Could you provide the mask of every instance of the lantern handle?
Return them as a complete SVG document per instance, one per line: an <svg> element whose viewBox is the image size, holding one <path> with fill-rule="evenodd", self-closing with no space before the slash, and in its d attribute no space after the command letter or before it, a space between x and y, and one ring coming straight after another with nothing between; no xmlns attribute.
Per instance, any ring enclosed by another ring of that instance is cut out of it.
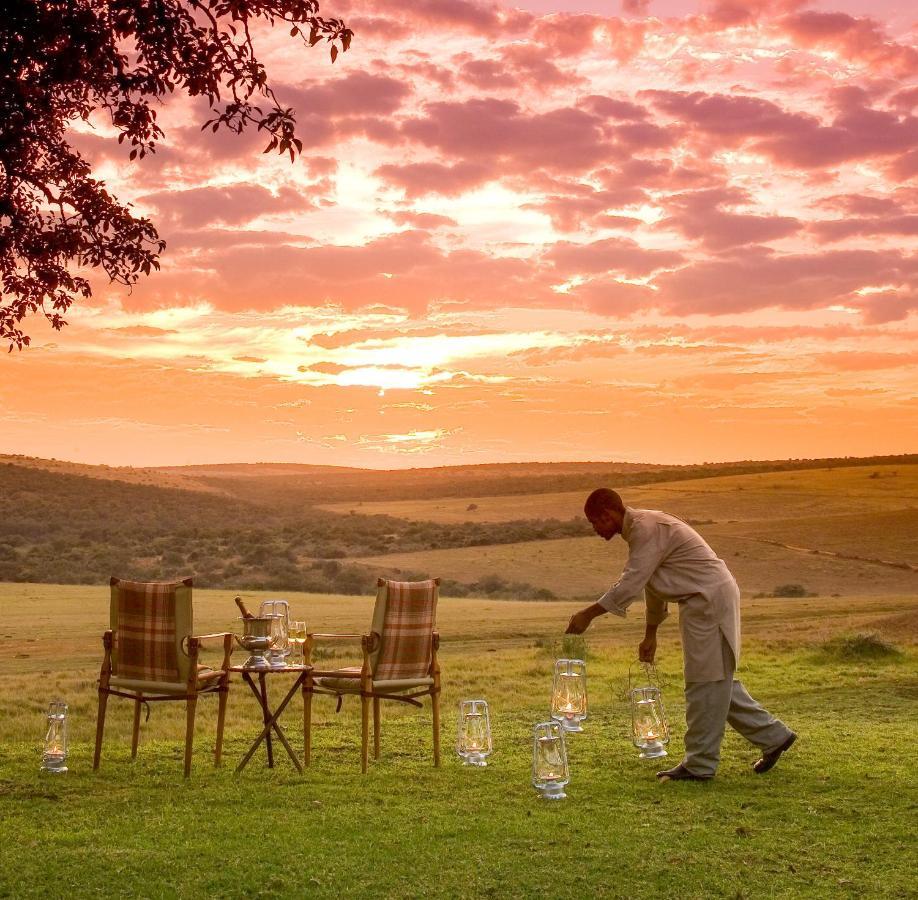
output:
<svg viewBox="0 0 918 900"><path fill-rule="evenodd" d="M633 687L633 682L632 673L635 662L644 668L648 680L650 684L662 688L663 684L655 663L650 663L639 660L632 660L628 668L628 685L629 695Z"/></svg>

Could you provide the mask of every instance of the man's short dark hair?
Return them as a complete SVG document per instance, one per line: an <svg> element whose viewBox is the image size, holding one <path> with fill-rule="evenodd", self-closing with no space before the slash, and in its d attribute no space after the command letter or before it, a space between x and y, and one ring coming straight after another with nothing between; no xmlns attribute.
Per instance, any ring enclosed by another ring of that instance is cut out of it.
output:
<svg viewBox="0 0 918 900"><path fill-rule="evenodd" d="M624 516L625 506L619 494L611 489L600 488L593 491L588 497L584 505L584 512L588 519L592 519L604 512L612 510Z"/></svg>

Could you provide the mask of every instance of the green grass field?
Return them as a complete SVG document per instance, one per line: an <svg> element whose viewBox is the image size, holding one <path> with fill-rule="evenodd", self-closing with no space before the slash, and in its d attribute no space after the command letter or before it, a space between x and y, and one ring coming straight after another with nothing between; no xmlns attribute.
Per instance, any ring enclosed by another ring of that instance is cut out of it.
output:
<svg viewBox="0 0 918 900"><path fill-rule="evenodd" d="M382 758L360 776L358 707L351 699L337 716L330 700L318 701L313 766L301 777L284 761L269 771L260 756L238 777L232 770L258 729L257 707L239 682L230 692L225 769L210 766L216 703L200 703L194 771L187 783L181 778L182 705L158 704L143 729L139 758L129 761L130 703L111 699L102 770L90 772L101 633L107 624L107 588L0 584L0 835L0 896L249 897L766 897L914 897L915 747L918 735L918 604L914 594L744 601L744 681L754 695L797 730L801 740L766 777L751 773L754 750L728 731L719 777L707 784L659 783L628 741L627 670L642 629L642 615L597 621L586 639L591 711L585 732L569 740L572 777L565 803L540 802L529 783L531 725L546 716L552 666L566 621L576 604L442 599L438 615L444 685L443 766L430 765L430 709L383 708ZM465 696L483 696L491 703L495 750L487 770L463 770L452 751L455 703ZM369 622L371 599L288 595L313 630L363 631ZM71 771L63 777L38 772L44 706L55 695L69 701L72 721ZM677 626L665 624L659 659L674 737L670 759L679 759L683 727ZM233 627L232 592L195 591L196 631L205 632ZM302 748L298 702L284 721L294 747ZM844 635L874 633L894 645L845 643Z"/></svg>

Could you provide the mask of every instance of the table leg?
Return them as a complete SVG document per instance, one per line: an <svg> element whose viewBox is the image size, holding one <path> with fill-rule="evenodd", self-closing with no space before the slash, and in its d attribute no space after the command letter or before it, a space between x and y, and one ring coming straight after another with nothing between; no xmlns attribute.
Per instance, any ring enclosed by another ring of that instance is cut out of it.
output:
<svg viewBox="0 0 918 900"><path fill-rule="evenodd" d="M283 730L277 721L280 715L299 688L303 677L301 675L296 681L272 717L270 724L275 731L279 739L287 752L289 757L300 774L303 774L303 768L297 756L289 743Z"/></svg>
<svg viewBox="0 0 918 900"><path fill-rule="evenodd" d="M240 772L248 763L263 740L270 740L270 734L272 730L276 733L299 773L303 774L303 768L300 762L289 743L278 721L279 717L302 684L305 680L306 674L301 672L277 709L272 715L268 710L266 691L264 697L255 684L248 672L244 672L243 677L262 706L263 712L266 716L263 729L237 767L236 772ZM264 674L259 678L264 688Z"/></svg>
<svg viewBox="0 0 918 900"><path fill-rule="evenodd" d="M266 679L266 672L259 672L260 692L260 697L263 713L263 720L266 727L265 739L267 752L268 768L273 768L274 764L272 739L269 724L271 720L271 715L268 704L268 699Z"/></svg>

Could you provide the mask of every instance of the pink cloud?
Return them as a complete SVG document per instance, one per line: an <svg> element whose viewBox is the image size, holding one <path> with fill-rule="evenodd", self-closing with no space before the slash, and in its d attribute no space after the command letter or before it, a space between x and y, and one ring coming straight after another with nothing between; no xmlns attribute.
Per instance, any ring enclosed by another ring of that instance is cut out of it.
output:
<svg viewBox="0 0 918 900"><path fill-rule="evenodd" d="M651 0L622 0L621 6L623 13L631 15L646 15L649 13Z"/></svg>
<svg viewBox="0 0 918 900"><path fill-rule="evenodd" d="M596 94L585 97L581 100L579 105L585 108L594 115L617 120L634 121L646 120L649 114L648 110L644 107L629 101Z"/></svg>
<svg viewBox="0 0 918 900"><path fill-rule="evenodd" d="M896 214L901 211L899 205L893 197L887 196L875 196L860 194L843 194L825 198L820 205L854 216L880 216L886 214Z"/></svg>
<svg viewBox="0 0 918 900"><path fill-rule="evenodd" d="M620 282L607 278L597 278L575 288L568 295L585 309L598 314L619 317L628 317L641 310L652 307L655 303L654 292L649 287Z"/></svg>
<svg viewBox="0 0 918 900"><path fill-rule="evenodd" d="M495 258L484 252L467 250L443 251L429 241L426 232L408 231L388 235L361 246L323 245L308 246L240 247L213 252L199 259L199 265L218 274L164 273L134 292L130 302L141 309L174 301L183 302L205 295L223 310L268 309L287 304L312 306L339 305L349 310L381 305L420 314L438 303L453 301L481 307L525 303L543 305L555 301L545 276L539 277L532 261L510 258Z"/></svg>
<svg viewBox="0 0 918 900"><path fill-rule="evenodd" d="M779 254L762 247L747 247L739 254L699 261L673 272L660 274L656 280L661 308L679 315L694 313L723 314L743 312L768 307L792 309L810 309L841 303L860 306L867 312L875 305L875 298L856 298L853 293L861 288L913 279L918 272L918 259L897 251L843 250L793 254Z"/></svg>
<svg viewBox="0 0 918 900"><path fill-rule="evenodd" d="M415 229L426 230L432 230L443 227L458 227L457 221L447 216L429 213L418 213L407 210L385 210L381 212L397 224L410 226Z"/></svg>
<svg viewBox="0 0 918 900"><path fill-rule="evenodd" d="M595 15L559 14L551 16L542 16L536 20L531 32L533 39L553 54L559 56L576 56L584 53L593 46L597 30L611 21Z"/></svg>
<svg viewBox="0 0 918 900"><path fill-rule="evenodd" d="M721 145L739 146L748 142L751 149L765 154L781 164L806 168L822 168L852 160L896 155L913 149L918 139L918 119L864 106L862 91L837 95L840 109L831 125L823 125L815 116L799 113L789 113L773 102L756 97L663 91L649 91L642 93L661 110L692 126L695 132L708 138L716 138Z"/></svg>
<svg viewBox="0 0 918 900"><path fill-rule="evenodd" d="M607 190L596 190L587 185L567 185L568 194L549 196L542 202L527 205L527 208L533 208L545 213L550 217L554 226L563 231L573 231L590 224L597 225L597 218L610 209L625 207L641 203L646 197L646 193L638 187L623 187ZM616 223L621 226L640 224L640 220L632 218Z"/></svg>
<svg viewBox="0 0 918 900"><path fill-rule="evenodd" d="M795 9L806 4L809 0L705 0L703 24L708 28L712 26L719 29L733 28L754 23L761 17L780 12L784 12Z"/></svg>
<svg viewBox="0 0 918 900"><path fill-rule="evenodd" d="M788 113L771 101L749 96L654 90L640 92L639 97L648 99L656 108L689 124L700 132L734 144L747 138L786 134L794 135L807 126L818 126L818 120L811 116Z"/></svg>
<svg viewBox="0 0 918 900"><path fill-rule="evenodd" d="M494 175L490 168L470 162L460 163L450 166L432 162L401 165L390 164L379 167L375 174L391 185L404 190L406 198L414 198L432 193L450 196L461 194L488 181Z"/></svg>
<svg viewBox="0 0 918 900"><path fill-rule="evenodd" d="M910 236L918 236L918 214L870 218L853 218L821 221L811 224L810 229L820 242L832 242L842 240L856 235L863 236L895 235Z"/></svg>
<svg viewBox="0 0 918 900"><path fill-rule="evenodd" d="M388 71L397 72L407 80L414 81L421 80L434 84L448 92L453 89L457 81L456 73L452 68L432 61L429 54L412 50L400 55L400 59L408 60L407 62L394 65L389 60L381 59L377 61L378 65Z"/></svg>
<svg viewBox="0 0 918 900"><path fill-rule="evenodd" d="M258 185L246 184L238 184L222 187L207 187L176 191L167 191L145 196L142 201L155 207L162 216L185 228L197 228L218 223L237 225L254 219L262 215L295 210L300 211L308 210L314 206L314 199L291 187L282 187L275 193Z"/></svg>
<svg viewBox="0 0 918 900"><path fill-rule="evenodd" d="M622 238L609 238L585 244L577 244L565 241L557 241L544 257L553 263L560 272L566 275L582 275L615 272L630 276L646 276L659 269L676 266L685 260L678 252L642 249L636 242Z"/></svg>
<svg viewBox="0 0 918 900"><path fill-rule="evenodd" d="M525 114L515 101L486 98L457 102L437 102L427 105L425 117L407 120L401 129L406 136L457 158L488 162L501 167L501 171L530 171L535 166L565 171L582 171L600 162L608 152L609 144L603 133L600 120L580 110L568 107L557 108L544 113Z"/></svg>
<svg viewBox="0 0 918 900"><path fill-rule="evenodd" d="M281 103L289 103L296 110L311 117L378 116L391 114L397 111L412 92L411 87L404 81L385 75L356 70L342 77L326 79L300 85L286 85L276 88Z"/></svg>
<svg viewBox="0 0 918 900"><path fill-rule="evenodd" d="M908 77L918 73L918 49L889 40L881 24L873 19L853 16L840 12L823 12L812 10L806 10L780 19L780 25L799 46L833 49L845 58L862 60L875 69L888 68L900 77Z"/></svg>
<svg viewBox="0 0 918 900"><path fill-rule="evenodd" d="M747 244L761 243L790 236L799 230L801 222L794 217L745 214L723 211L722 206L743 204L751 199L740 190L716 189L690 192L670 197L666 202L672 216L664 223L675 227L687 237L700 241L711 250L720 250Z"/></svg>
<svg viewBox="0 0 918 900"><path fill-rule="evenodd" d="M404 21L412 24L414 32L418 33L420 26L432 26L437 29L458 29L485 36L495 37L516 32L526 28L533 21L533 16L521 10L505 8L494 3L480 3L473 0L374 0L371 7L377 16ZM363 4L346 3L339 6L342 13L351 8L362 11Z"/></svg>
<svg viewBox="0 0 918 900"><path fill-rule="evenodd" d="M496 60L471 58L466 55L466 59L461 65L460 74L464 81L473 86L478 88L491 90L505 88L512 88L516 83L516 76L504 65Z"/></svg>
<svg viewBox="0 0 918 900"><path fill-rule="evenodd" d="M514 72L519 90L529 87L537 91L563 86L572 87L581 83L583 79L573 72L563 70L550 60L546 58L542 48L529 43L511 44L501 51L502 63Z"/></svg>

